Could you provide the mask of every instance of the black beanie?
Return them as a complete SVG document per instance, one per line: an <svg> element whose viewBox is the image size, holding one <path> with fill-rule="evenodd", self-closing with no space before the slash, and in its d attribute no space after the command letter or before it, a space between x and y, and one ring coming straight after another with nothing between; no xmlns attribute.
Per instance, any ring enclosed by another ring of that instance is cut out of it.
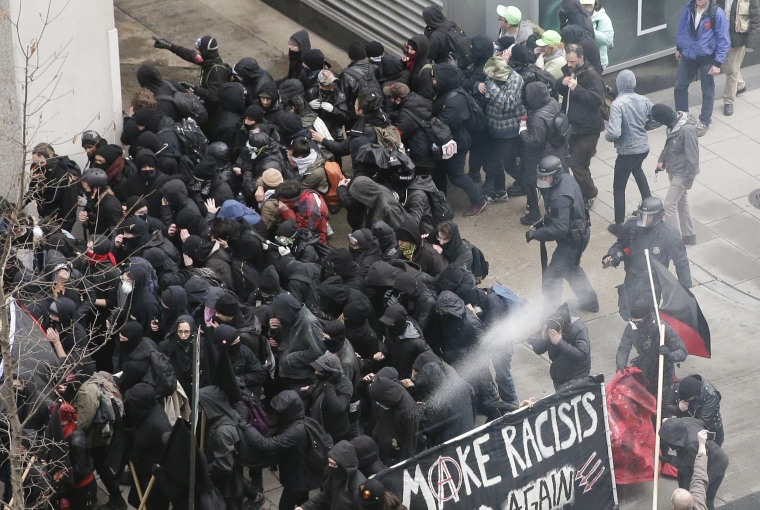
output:
<svg viewBox="0 0 760 510"><path fill-rule="evenodd" d="M677 119L677 115L675 111L667 105L663 104L656 104L652 107L651 114L652 119L659 123L667 126L671 126L675 123Z"/></svg>
<svg viewBox="0 0 760 510"><path fill-rule="evenodd" d="M284 141L288 141L299 136L305 136L308 134L308 130L304 128L302 119L298 114L291 112L285 112L279 118L279 126L281 129L281 134Z"/></svg>
<svg viewBox="0 0 760 510"><path fill-rule="evenodd" d="M356 61L361 60L367 58L367 54L364 43L357 41L352 42L348 49L348 56L351 61Z"/></svg>
<svg viewBox="0 0 760 510"><path fill-rule="evenodd" d="M333 321L328 321L323 324L323 333L329 336L333 340L340 340L344 338L345 334L345 327L343 322L339 320L331 320Z"/></svg>
<svg viewBox="0 0 760 510"><path fill-rule="evenodd" d="M535 63L536 59L535 54L526 47L518 44L513 46L511 54L510 61L526 65Z"/></svg>
<svg viewBox="0 0 760 510"><path fill-rule="evenodd" d="M396 235L397 241L401 241L408 242L416 244L417 240L411 233L404 229L396 230Z"/></svg>
<svg viewBox="0 0 760 510"><path fill-rule="evenodd" d="M378 479L369 479L359 486L359 495L360 509L373 510L381 510L385 507L384 498L386 490L384 485Z"/></svg>
<svg viewBox="0 0 760 510"><path fill-rule="evenodd" d="M231 326L227 325L220 325L214 329L213 337L213 341L215 345L221 345L225 343L229 345L240 335L237 329Z"/></svg>
<svg viewBox="0 0 760 510"><path fill-rule="evenodd" d="M133 118L136 124L136 125L145 127L150 125L151 123L158 115L157 111L153 109L149 108L141 108L135 113Z"/></svg>
<svg viewBox="0 0 760 510"><path fill-rule="evenodd" d="M297 96L303 96L305 92L304 87L300 80L296 79L287 79L280 84L279 91L280 100L282 104L286 104L293 98Z"/></svg>
<svg viewBox="0 0 760 510"><path fill-rule="evenodd" d="M280 290L279 276L274 266L270 265L263 270L260 276L259 287L259 291L265 294L274 294Z"/></svg>
<svg viewBox="0 0 760 510"><path fill-rule="evenodd" d="M630 313L632 318L637 319L642 319L646 318L653 312L651 304L647 300L643 299L638 299L630 306Z"/></svg>
<svg viewBox="0 0 760 510"><path fill-rule="evenodd" d="M702 390L702 382L691 374L680 381L678 392L679 400L687 400L693 397L700 397Z"/></svg>
<svg viewBox="0 0 760 510"><path fill-rule="evenodd" d="M376 41L370 41L365 47L366 55L370 58L381 57L384 53L384 47L380 42Z"/></svg>
<svg viewBox="0 0 760 510"><path fill-rule="evenodd" d="M237 298L229 291L225 291L218 299L215 304L214 309L219 313L229 316L235 316L240 308L239 302Z"/></svg>
<svg viewBox="0 0 760 510"><path fill-rule="evenodd" d="M210 255L214 244L196 235L191 235L183 242L182 249L183 254L193 259L194 262L199 261L205 261Z"/></svg>
<svg viewBox="0 0 760 510"><path fill-rule="evenodd" d="M142 148L138 150L135 158L135 162L138 170L147 167L157 168L157 162L154 152L146 148Z"/></svg>
<svg viewBox="0 0 760 510"><path fill-rule="evenodd" d="M317 49L310 49L303 53L302 59L304 64L311 70L321 70L324 66L325 59L323 54L321 50Z"/></svg>
<svg viewBox="0 0 760 510"><path fill-rule="evenodd" d="M250 119L254 120L255 122L260 123L264 122L264 110L258 105L253 105L248 106L244 113L244 117Z"/></svg>
<svg viewBox="0 0 760 510"><path fill-rule="evenodd" d="M214 178L217 172L215 166L211 160L204 159L194 166L192 172L194 177L198 179L205 180L210 180Z"/></svg>

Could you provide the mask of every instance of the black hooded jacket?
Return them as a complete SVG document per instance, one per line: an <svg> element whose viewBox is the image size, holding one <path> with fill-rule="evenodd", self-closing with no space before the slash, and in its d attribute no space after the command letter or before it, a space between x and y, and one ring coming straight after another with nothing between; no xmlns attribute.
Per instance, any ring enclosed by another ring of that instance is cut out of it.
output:
<svg viewBox="0 0 760 510"><path fill-rule="evenodd" d="M170 117L175 121L181 120L181 116L178 111L172 99L174 92L178 87L163 79L161 73L155 66L148 64L144 64L137 69L137 80L140 86L153 92L156 97L157 105L156 109L159 114L165 116Z"/></svg>
<svg viewBox="0 0 760 510"><path fill-rule="evenodd" d="M433 277L437 276L447 265L446 260L434 250L431 245L422 240L419 225L415 223L411 220L407 219L397 230L407 232L414 240L414 242L417 247L414 253L412 261L418 265L422 271Z"/></svg>
<svg viewBox="0 0 760 510"><path fill-rule="evenodd" d="M560 29L573 25L584 31L590 37L594 37L594 30L591 15L584 8L578 0L562 0L559 9L559 15Z"/></svg>
<svg viewBox="0 0 760 510"><path fill-rule="evenodd" d="M209 121L209 127L208 129L210 142L223 142L229 147L235 146L238 133L243 123L243 117L248 101L248 93L246 88L242 83L236 82L227 82L218 87L218 107L216 111Z"/></svg>
<svg viewBox="0 0 760 510"><path fill-rule="evenodd" d="M426 437L425 448L430 448L469 431L475 426L469 385L459 377L451 377L444 370L440 363L431 362L425 364L415 377L414 384L416 399L420 401L421 431Z"/></svg>
<svg viewBox="0 0 760 510"><path fill-rule="evenodd" d="M261 68L256 58L246 57L239 61L233 68L233 76L236 76L240 83L244 85L247 91L247 100L248 104L255 103L260 86L265 83L274 81L271 75L266 71Z"/></svg>
<svg viewBox="0 0 760 510"><path fill-rule="evenodd" d="M563 167L567 169L567 162L566 143L558 147L554 147L547 138L553 133L555 116L560 110L559 104L550 95L548 87L542 83L533 82L528 84L525 88L525 105L528 111L527 129L519 134L524 145L528 150L522 152L525 160L525 167L534 172L542 158L549 155L555 155L562 161Z"/></svg>
<svg viewBox="0 0 760 510"><path fill-rule="evenodd" d="M319 510L323 509L338 510L354 510L355 495L366 478L358 468L359 464L354 447L350 442L344 440L339 442L328 451L328 457L336 462L338 467L330 468L330 472L326 480L322 485L321 491L300 507L304 510Z"/></svg>
<svg viewBox="0 0 760 510"><path fill-rule="evenodd" d="M548 353L551 362L550 375L556 388L568 381L589 375L591 363L590 343L588 329L579 317L572 316L566 305L561 308L561 326L562 340L555 346L548 337L545 338L539 333L528 340L536 354Z"/></svg>
<svg viewBox="0 0 760 510"><path fill-rule="evenodd" d="M205 450L208 461L211 478L216 486L225 498L235 498L243 495L243 478L242 467L236 463L237 446L241 440L237 425L238 415L231 405L224 391L219 386L208 386L200 389L200 404L208 421Z"/></svg>
<svg viewBox="0 0 760 510"><path fill-rule="evenodd" d="M377 80L379 73L375 65L365 59L350 63L340 76L340 87L345 95L348 118L354 121L357 117L355 109L355 102L359 95L366 86L374 83L373 87L378 87Z"/></svg>
<svg viewBox="0 0 760 510"><path fill-rule="evenodd" d="M463 300L451 291L442 291L437 298L438 319L434 323L438 335L435 335L441 354L442 359L448 363L454 365L467 357L477 346L479 339L483 332L483 325L471 310L467 309Z"/></svg>
<svg viewBox="0 0 760 510"><path fill-rule="evenodd" d="M285 79L297 79L299 76L302 69L303 60L302 59L304 52L309 51L311 48L309 33L305 30L300 30L291 35L290 39L298 43L299 47L299 52L289 52L289 68L287 76L282 81Z"/></svg>
<svg viewBox="0 0 760 510"><path fill-rule="evenodd" d="M415 401L399 382L378 376L368 389L377 421L373 433L373 437L378 444L381 461L387 465L391 465L411 457L416 453L417 445L417 433L419 428L420 418ZM395 439L397 447L392 444Z"/></svg>
<svg viewBox="0 0 760 510"><path fill-rule="evenodd" d="M363 279L367 274L374 261L383 260L378 241L369 229L364 228L353 232L352 235L358 242L358 247L350 249L351 254L359 269L359 273Z"/></svg>
<svg viewBox="0 0 760 510"><path fill-rule="evenodd" d="M444 223L448 224L451 234L449 241L442 246L442 255L449 265L453 265L471 271L473 258L471 245L465 243L460 234L458 224L449 221Z"/></svg>
<svg viewBox="0 0 760 510"><path fill-rule="evenodd" d="M451 51L448 34L449 30L456 29L456 23L448 19L443 13L441 6L437 5L431 5L422 10L422 14L423 20L426 25L424 35L429 39L430 43L428 58L436 63L448 62Z"/></svg>
<svg viewBox="0 0 760 510"><path fill-rule="evenodd" d="M410 72L409 82L409 86L412 91L427 99L432 100L435 98L435 91L433 86L432 71L432 67L430 64L429 53L430 43L426 36L419 34L413 36L410 40L415 44L416 50L414 66Z"/></svg>
<svg viewBox="0 0 760 510"><path fill-rule="evenodd" d="M350 440L355 448L359 463L359 468L362 473L370 477L388 468L379 458L379 448L376 442L369 436L365 435L360 435Z"/></svg>
<svg viewBox="0 0 760 510"><path fill-rule="evenodd" d="M432 101L412 91L397 107L394 123L401 134L401 138L409 156L417 169L418 173L422 169L432 172L436 165L432 155L431 144L426 131L421 122L430 120L432 116Z"/></svg>
<svg viewBox="0 0 760 510"><path fill-rule="evenodd" d="M309 386L307 391L302 393L307 409L307 414L319 422L331 436L334 442L348 438L350 433L349 414L349 405L351 401L353 392L353 385L343 373L340 359L334 354L327 352L311 364L323 375L317 376Z"/></svg>
<svg viewBox="0 0 760 510"><path fill-rule="evenodd" d="M476 36L471 39L473 64L472 69L461 82L462 88L480 101L484 101L485 97L477 90L478 83L486 82L487 77L484 71L485 64L494 53L493 42L485 36Z"/></svg>
<svg viewBox="0 0 760 510"><path fill-rule="evenodd" d="M432 113L450 128L453 138L457 143L458 153L465 153L471 148L472 139L467 127L470 117L470 110L465 90L459 84L459 71L453 66L447 65L445 66L436 66L436 82L435 89L437 96L433 104Z"/></svg>
<svg viewBox="0 0 760 510"><path fill-rule="evenodd" d="M230 68L222 59L219 55L217 50L207 51L200 54L194 49L190 49L172 45L170 50L184 60L193 64L200 66L199 81L199 85L195 86L194 93L202 99L206 108L210 113L216 109L218 102L218 92L221 85L228 82L230 73Z"/></svg>

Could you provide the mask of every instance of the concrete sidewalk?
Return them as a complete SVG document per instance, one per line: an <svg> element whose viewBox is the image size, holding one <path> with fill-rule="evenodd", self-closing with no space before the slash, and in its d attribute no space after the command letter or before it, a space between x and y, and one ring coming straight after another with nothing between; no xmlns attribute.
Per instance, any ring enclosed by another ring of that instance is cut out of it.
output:
<svg viewBox="0 0 760 510"><path fill-rule="evenodd" d="M722 100L717 100L712 126L700 142L701 172L688 196L697 226L698 245L688 248L697 297L712 330L713 359L689 358L678 370L679 378L694 372L705 375L721 392L726 438L724 447L732 461L718 496L723 501L744 500L739 508L752 508L753 494L760 492L760 481L754 471L760 447L756 417L760 415L760 404L755 396L760 392L760 376L754 356L760 313L760 210L751 206L746 196L760 185L760 76L760 65L744 70L749 91L738 97L733 117L722 116ZM137 86L133 72L145 61L158 65L166 77L195 80L197 69L164 50L153 49L150 35L159 35L189 47L202 32L218 37L222 56L232 65L244 56L253 56L277 78L287 70L286 44L289 35L302 27L257 0L114 0L120 37L125 106ZM613 146L601 139L591 170L600 193L593 209L591 242L582 263L599 295L602 309L596 314L585 314L592 341L592 372L613 376L615 369L615 354L624 326L617 313L616 286L623 281L623 268L602 270L600 260L615 239L605 229L613 218L612 184L615 153ZM491 273L483 284L504 283L531 301L540 304L540 265L536 243L525 245L524 228L518 222L525 206L525 199L513 199L506 203L490 204L479 217L456 217L464 236L483 250L491 265ZM548 361L523 345L516 350L512 367L520 398L544 396L554 392L548 374ZM660 128L650 133L651 152L644 166L654 193L663 198L669 182L664 174L652 181L657 157L665 142L665 130ZM620 509L651 508L651 483L619 487ZM320 48L338 68L346 64L345 51L313 35L311 47ZM267 509L275 509L280 490L276 478L266 469ZM332 243L343 247L347 227L342 213L330 220L336 234ZM660 485L659 508L669 508L669 496L676 483L666 479ZM641 198L633 180L627 188L627 211L633 211ZM669 88L649 96L653 101L673 104L672 83L663 83ZM458 188L449 191L452 204L459 213L467 207L466 199ZM698 116L699 90L697 82L692 89L693 114ZM721 98L723 77L718 77L716 97Z"/></svg>

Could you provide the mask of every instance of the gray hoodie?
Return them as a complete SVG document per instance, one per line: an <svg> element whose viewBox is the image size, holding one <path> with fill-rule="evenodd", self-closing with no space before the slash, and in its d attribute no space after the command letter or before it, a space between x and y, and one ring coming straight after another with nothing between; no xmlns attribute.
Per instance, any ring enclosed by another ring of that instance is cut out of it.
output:
<svg viewBox="0 0 760 510"><path fill-rule="evenodd" d="M610 114L605 139L613 142L619 155L641 154L649 151L647 131L660 125L651 119L652 102L646 97L635 93L636 81L634 73L629 70L623 70L617 75L616 82L618 95L610 107Z"/></svg>

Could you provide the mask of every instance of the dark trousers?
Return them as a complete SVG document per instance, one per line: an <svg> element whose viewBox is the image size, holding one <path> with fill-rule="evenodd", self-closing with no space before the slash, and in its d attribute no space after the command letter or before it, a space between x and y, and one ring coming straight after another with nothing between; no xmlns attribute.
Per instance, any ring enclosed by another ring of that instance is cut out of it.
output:
<svg viewBox="0 0 760 510"><path fill-rule="evenodd" d="M109 495L109 501L119 501L123 500L120 490L118 476L121 473L114 475L106 464L107 454L108 456L109 446L95 446L91 448L91 454L96 471L100 479Z"/></svg>
<svg viewBox="0 0 760 510"><path fill-rule="evenodd" d="M674 89L675 109L678 111L688 111L688 87L698 76L701 82L702 100L701 112L698 120L704 124L710 125L714 104L715 86L714 77L708 74L713 64L712 59L706 59L702 62L682 58L678 64L676 80Z"/></svg>
<svg viewBox="0 0 760 510"><path fill-rule="evenodd" d="M590 166L591 159L596 153L596 149L599 138L599 132L594 134L572 134L569 141L570 159L570 166L573 175L581 188L584 199L592 199L596 197L598 192L591 175Z"/></svg>
<svg viewBox="0 0 760 510"><path fill-rule="evenodd" d="M472 145L469 152L468 171L471 174L479 174L481 169L484 168L487 157L487 145L484 137L473 136Z"/></svg>
<svg viewBox="0 0 760 510"><path fill-rule="evenodd" d="M562 302L562 290L563 280L567 280L571 288L583 305L597 302L597 296L584 271L580 266L580 261L582 254L589 242L590 234L583 235L581 246L568 243L558 243L551 260L543 274L542 286L544 298L544 310L549 311L555 310Z"/></svg>
<svg viewBox="0 0 760 510"><path fill-rule="evenodd" d="M625 190L630 175L633 174L635 180L641 195L642 200L651 196L650 190L646 176L641 166L650 151L640 154L618 155L615 162L614 170L613 191L615 222L617 224L622 224L626 218L625 207Z"/></svg>
<svg viewBox="0 0 760 510"><path fill-rule="evenodd" d="M279 510L292 510L296 507L301 505L309 499L309 490L297 491L291 489L283 488L280 500L278 506Z"/></svg>
<svg viewBox="0 0 760 510"><path fill-rule="evenodd" d="M522 164L519 160L521 155L522 145L521 139L517 137L503 139L499 138L488 137L488 156L484 164L486 176L486 188L497 193L504 193L506 189L505 171L517 181L519 182L525 173L522 169ZM532 186L535 188L535 181Z"/></svg>
<svg viewBox="0 0 760 510"><path fill-rule="evenodd" d="M447 193L447 179L452 184L462 189L467 195L471 205L479 205L483 203L484 198L469 176L465 174L464 170L467 152L458 153L446 160L441 160L438 165L436 170L433 175L433 179L438 189L444 193Z"/></svg>

